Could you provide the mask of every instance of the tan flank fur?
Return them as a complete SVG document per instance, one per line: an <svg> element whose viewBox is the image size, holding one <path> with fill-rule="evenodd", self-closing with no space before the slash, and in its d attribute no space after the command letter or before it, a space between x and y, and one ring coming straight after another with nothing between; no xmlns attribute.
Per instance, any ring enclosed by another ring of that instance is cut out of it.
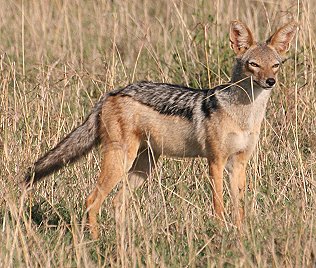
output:
<svg viewBox="0 0 316 268"><path fill-rule="evenodd" d="M175 157L206 157L209 164L209 173L212 185L215 216L224 221L223 184L223 174L225 167L230 177L230 188L234 209L234 222L240 229L244 213L243 203L246 181L246 166L257 143L268 100L276 81L276 76L297 30L297 23L293 21L285 25L274 33L266 42L260 43L255 41L252 33L246 25L239 21L232 21L230 27L230 38L231 46L236 55L236 62L233 68L231 82L211 89L194 89L182 86L161 83L143 82L132 84L124 88L105 93L84 122L41 158L28 170L25 179L28 185L72 162L88 152L100 142L103 154L100 175L96 186L86 201L89 225L94 239L98 239L97 215L105 198L127 173L130 189L136 189L146 180L160 155ZM121 189L113 201L116 206L120 206L123 194Z"/></svg>

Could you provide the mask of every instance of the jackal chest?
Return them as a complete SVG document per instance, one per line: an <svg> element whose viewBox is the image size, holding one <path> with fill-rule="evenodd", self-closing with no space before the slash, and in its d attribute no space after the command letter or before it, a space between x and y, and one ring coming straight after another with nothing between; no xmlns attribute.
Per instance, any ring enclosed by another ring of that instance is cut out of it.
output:
<svg viewBox="0 0 316 268"><path fill-rule="evenodd" d="M264 116L265 108L260 106L247 110L246 108L244 112L241 108L235 114L231 113L230 119L226 122L228 126L225 127L226 136L224 133L224 142L223 142L228 154L231 154L239 152L253 150L257 142L259 135L260 130L260 126Z"/></svg>
<svg viewBox="0 0 316 268"><path fill-rule="evenodd" d="M257 142L259 133L252 131L240 131L236 132L232 132L228 133L224 142L224 146L226 150L228 155L234 154L239 152L252 151L255 146Z"/></svg>

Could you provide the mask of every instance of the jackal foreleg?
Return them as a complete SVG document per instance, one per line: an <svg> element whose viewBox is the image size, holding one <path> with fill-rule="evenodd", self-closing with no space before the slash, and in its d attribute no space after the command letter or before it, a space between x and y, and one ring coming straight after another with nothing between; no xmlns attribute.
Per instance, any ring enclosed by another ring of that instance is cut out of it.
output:
<svg viewBox="0 0 316 268"><path fill-rule="evenodd" d="M230 192L233 205L234 208L233 213L234 222L236 226L240 229L244 216L244 199L245 195L246 177L246 169L247 163L249 158L247 153L241 152L231 157L229 160L228 170L230 178Z"/></svg>
<svg viewBox="0 0 316 268"><path fill-rule="evenodd" d="M223 192L223 177L224 165L224 161L213 161L213 159L208 159L209 165L209 171L211 180L213 197L213 202L214 206L215 214L219 219L224 220L224 213Z"/></svg>

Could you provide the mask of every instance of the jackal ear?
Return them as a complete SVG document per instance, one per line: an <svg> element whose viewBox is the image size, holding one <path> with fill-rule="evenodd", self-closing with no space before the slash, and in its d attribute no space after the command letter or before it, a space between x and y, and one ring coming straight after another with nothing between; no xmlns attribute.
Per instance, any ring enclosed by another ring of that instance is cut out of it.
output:
<svg viewBox="0 0 316 268"><path fill-rule="evenodd" d="M274 48L281 55L285 53L289 50L290 44L296 33L298 27L298 23L294 21L291 21L276 31L266 42L266 43Z"/></svg>
<svg viewBox="0 0 316 268"><path fill-rule="evenodd" d="M231 22L230 27L230 43L231 47L237 55L242 55L249 47L255 43L252 33L246 25L239 21L236 20Z"/></svg>

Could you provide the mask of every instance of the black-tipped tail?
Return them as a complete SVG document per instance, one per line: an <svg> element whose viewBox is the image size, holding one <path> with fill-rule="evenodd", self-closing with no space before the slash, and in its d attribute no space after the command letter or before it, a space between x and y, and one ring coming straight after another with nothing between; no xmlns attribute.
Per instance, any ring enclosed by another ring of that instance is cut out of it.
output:
<svg viewBox="0 0 316 268"><path fill-rule="evenodd" d="M24 180L27 186L56 171L63 167L66 164L73 163L82 156L89 152L99 141L100 134L99 133L100 114L103 103L106 97L106 95L101 98L101 99L95 106L92 112L82 124L76 128L69 134L51 150L49 151L42 157L31 167L27 171Z"/></svg>

